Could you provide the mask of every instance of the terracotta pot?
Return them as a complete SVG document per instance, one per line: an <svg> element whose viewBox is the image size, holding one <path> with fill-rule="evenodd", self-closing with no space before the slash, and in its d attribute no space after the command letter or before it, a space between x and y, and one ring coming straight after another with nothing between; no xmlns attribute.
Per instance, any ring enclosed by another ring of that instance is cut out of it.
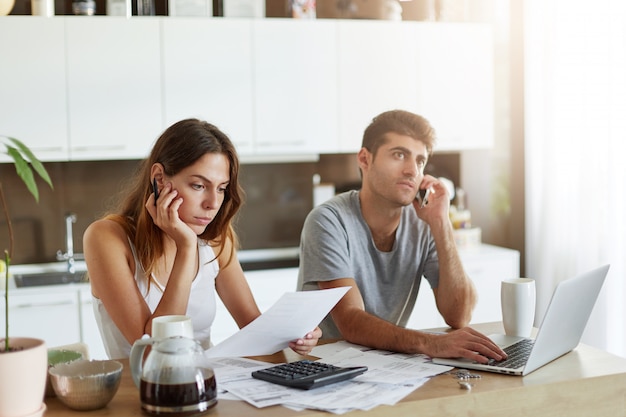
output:
<svg viewBox="0 0 626 417"><path fill-rule="evenodd" d="M21 350L0 353L0 417L18 417L29 416L36 413L44 407L43 403L48 365L47 354L47 349L44 341L39 339L15 337L10 339L10 347L20 347ZM4 347L4 339L0 339L0 346Z"/></svg>

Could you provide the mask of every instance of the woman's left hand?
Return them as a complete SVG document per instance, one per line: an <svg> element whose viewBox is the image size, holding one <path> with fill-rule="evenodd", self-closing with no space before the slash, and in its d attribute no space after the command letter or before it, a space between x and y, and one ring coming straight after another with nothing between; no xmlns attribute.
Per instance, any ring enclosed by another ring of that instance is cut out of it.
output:
<svg viewBox="0 0 626 417"><path fill-rule="evenodd" d="M300 355L307 356L311 351L317 344L322 335L322 331L318 326L314 330L306 334L303 338L292 341L289 343L289 347L294 351Z"/></svg>

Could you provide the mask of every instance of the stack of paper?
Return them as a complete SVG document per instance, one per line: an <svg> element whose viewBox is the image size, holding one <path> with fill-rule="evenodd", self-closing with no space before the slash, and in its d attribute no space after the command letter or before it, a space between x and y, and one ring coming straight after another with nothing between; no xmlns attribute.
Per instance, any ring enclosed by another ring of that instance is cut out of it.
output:
<svg viewBox="0 0 626 417"><path fill-rule="evenodd" d="M364 365L368 366L368 371L354 379L310 390L294 389L251 378L252 371L274 365L247 359L224 358L215 360L213 364L221 399L240 399L260 408L275 405L282 405L295 410L316 409L341 414L354 410L369 410L382 404L393 405L422 385L432 376L451 370L451 367L432 364L426 355L408 355L370 349L342 342L322 346L314 355L321 356L321 361L339 366L349 366Z"/></svg>
<svg viewBox="0 0 626 417"><path fill-rule="evenodd" d="M259 408L276 405L281 405L297 410L308 408L340 414L353 410L368 410L382 404L393 405L426 382L429 377L448 371L453 367L432 364L426 355L409 355L371 349L343 342L318 346L311 352L312 356L319 357L321 361L343 367L367 365L368 371L354 379L309 390L294 389L252 378L251 373L255 370L275 365L240 357L247 356L268 355L287 348L289 341L300 338L314 329L350 288L342 287L326 290L286 293L268 310L247 326L218 345L206 351L216 375L219 393L218 398L243 400Z"/></svg>

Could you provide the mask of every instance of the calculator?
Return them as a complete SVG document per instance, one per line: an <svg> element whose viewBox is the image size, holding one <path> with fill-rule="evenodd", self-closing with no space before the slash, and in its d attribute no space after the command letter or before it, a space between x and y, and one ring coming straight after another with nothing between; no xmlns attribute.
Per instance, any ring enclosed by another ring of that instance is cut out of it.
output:
<svg viewBox="0 0 626 417"><path fill-rule="evenodd" d="M365 366L351 367L340 367L315 361L305 360L282 364L259 370L252 372L252 377L274 383L290 387L302 389L311 389L350 379L355 377L363 373L369 369Z"/></svg>

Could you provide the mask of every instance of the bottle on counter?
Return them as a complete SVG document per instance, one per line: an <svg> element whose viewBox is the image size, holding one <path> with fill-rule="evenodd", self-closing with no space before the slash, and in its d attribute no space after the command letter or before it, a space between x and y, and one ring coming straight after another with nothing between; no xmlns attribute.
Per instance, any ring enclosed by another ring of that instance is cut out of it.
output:
<svg viewBox="0 0 626 417"><path fill-rule="evenodd" d="M168 0L168 16L194 16L211 17L214 15L213 10L213 0Z"/></svg>
<svg viewBox="0 0 626 417"><path fill-rule="evenodd" d="M154 16L155 14L155 5L154 0L137 0L137 15L142 16Z"/></svg>
<svg viewBox="0 0 626 417"><path fill-rule="evenodd" d="M464 190L460 188L456 188L456 206L450 206L450 216L454 229L467 229L471 228L471 213L466 207L466 195Z"/></svg>
<svg viewBox="0 0 626 417"><path fill-rule="evenodd" d="M132 17L132 5L131 0L107 0L106 7L106 12L108 16L117 16Z"/></svg>
<svg viewBox="0 0 626 417"><path fill-rule="evenodd" d="M95 0L73 0L72 4L72 8L74 15L86 15L90 16L95 14L96 6Z"/></svg>

